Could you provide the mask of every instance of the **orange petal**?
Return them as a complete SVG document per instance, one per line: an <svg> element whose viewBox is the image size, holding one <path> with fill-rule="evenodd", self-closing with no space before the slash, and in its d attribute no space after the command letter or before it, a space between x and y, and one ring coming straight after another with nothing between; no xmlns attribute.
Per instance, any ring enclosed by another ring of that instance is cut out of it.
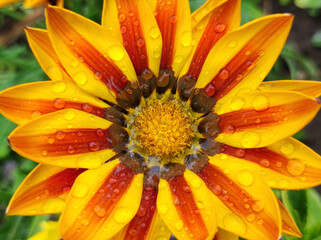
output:
<svg viewBox="0 0 321 240"><path fill-rule="evenodd" d="M89 170L80 175L75 182L73 187L67 200L65 209L62 214L60 220L60 234L63 239L81 239L104 240L112 237L132 220L138 210L141 199L143 184L143 174L137 175L117 160L114 160L94 170Z"/></svg>
<svg viewBox="0 0 321 240"><path fill-rule="evenodd" d="M46 30L26 27L25 30L29 45L40 65L45 72L49 77L50 79L55 80L72 80L62 65L53 47L47 32Z"/></svg>
<svg viewBox="0 0 321 240"><path fill-rule="evenodd" d="M218 227L222 228L237 235L247 239L279 239L281 228L281 220L278 206L273 193L257 174L251 169L245 167L227 155L221 154L211 157L208 165L201 170L198 174L203 180L209 189L214 193L213 200L217 214Z"/></svg>
<svg viewBox="0 0 321 240"><path fill-rule="evenodd" d="M13 150L25 157L41 163L66 167L76 168L80 167L87 168L94 168L98 167L110 158L123 149L128 139L128 135L125 129L106 120L77 110L66 109L43 116L17 128L10 134L9 139L10 144Z"/></svg>
<svg viewBox="0 0 321 240"><path fill-rule="evenodd" d="M156 8L153 8L155 17L162 35L163 45L161 56L161 60L160 69L171 69L174 71L174 75L176 78L179 74L184 64L192 49L191 19L189 4L189 0L162 0L152 5Z"/></svg>
<svg viewBox="0 0 321 240"><path fill-rule="evenodd" d="M288 138L277 142L267 147L261 148L246 149L236 148L225 145L222 146L222 152L228 155L242 159L242 164L247 166L250 168L256 168L258 172L261 172L262 176L265 180L272 188L289 189L300 189L312 187L321 184L321 157L309 148L300 142L292 138Z"/></svg>
<svg viewBox="0 0 321 240"><path fill-rule="evenodd" d="M113 29L115 36L122 42L134 65L137 75L141 75L144 71L149 70L157 76L159 71L160 55L156 53L161 51L162 43L161 35L154 17L153 13L145 1L141 1L109 0L105 0L102 21L103 26L109 29Z"/></svg>
<svg viewBox="0 0 321 240"><path fill-rule="evenodd" d="M279 206L282 219L282 232L287 235L292 236L299 238L302 238L302 235L296 224L288 211L279 199L277 199Z"/></svg>
<svg viewBox="0 0 321 240"><path fill-rule="evenodd" d="M48 4L48 0L24 0L24 7L27 8L32 8L37 7L41 5Z"/></svg>
<svg viewBox="0 0 321 240"><path fill-rule="evenodd" d="M7 209L7 215L32 215L60 213L65 205L65 201L68 193L78 175L85 171L85 169L69 169L40 164L27 176L16 191L14 195L11 199Z"/></svg>
<svg viewBox="0 0 321 240"><path fill-rule="evenodd" d="M139 208L135 216L126 227L113 237L113 240L151 240L161 238L169 239L171 234L160 218L160 217L156 210L156 202L158 191L156 187L151 187L144 184L143 191L141 201Z"/></svg>
<svg viewBox="0 0 321 240"><path fill-rule="evenodd" d="M239 238L238 236L230 232L226 231L223 229L218 229L218 231L213 240L238 240Z"/></svg>
<svg viewBox="0 0 321 240"><path fill-rule="evenodd" d="M279 55L284 44L291 26L293 16L288 14L276 14L260 18L244 25L231 33L224 36L220 40L212 49L205 62L195 87L203 89L215 89L206 93L216 99L227 98L233 96L242 89L255 90L268 73Z"/></svg>
<svg viewBox="0 0 321 240"><path fill-rule="evenodd" d="M187 169L184 176L178 176L170 180L160 179L159 194L157 200L157 208L164 222L176 238L181 239L212 239L217 230L216 228L215 213L214 209L216 208L208 198L212 195L198 176Z"/></svg>
<svg viewBox="0 0 321 240"><path fill-rule="evenodd" d="M267 146L292 135L301 129L312 120L320 108L320 104L314 99L295 92L255 92L251 93L239 95L227 101L222 105L216 105L216 111L220 117L219 126L221 133L215 140L232 146L244 148L254 148Z"/></svg>
<svg viewBox="0 0 321 240"><path fill-rule="evenodd" d="M320 97L321 93L321 82L317 81L303 80L282 80L278 81L270 81L262 82L258 89L262 91L292 91L299 92L305 95L312 97Z"/></svg>
<svg viewBox="0 0 321 240"><path fill-rule="evenodd" d="M85 18L77 14L61 8L51 7L47 7L46 16L49 35L53 44L55 50L64 67L72 78L80 87L93 94L116 104L115 95L126 94L122 97L132 98L130 102L137 104L140 95L138 87L136 74L130 59L122 45L117 39L113 38L112 32Z"/></svg>
<svg viewBox="0 0 321 240"><path fill-rule="evenodd" d="M57 81L47 81L45 82L36 82L19 85L5 90L0 93L0 112L12 121L18 124L24 124L34 119L46 114L64 109L70 108L84 111L103 118L106 117L106 109L110 106L84 91L71 82Z"/></svg>

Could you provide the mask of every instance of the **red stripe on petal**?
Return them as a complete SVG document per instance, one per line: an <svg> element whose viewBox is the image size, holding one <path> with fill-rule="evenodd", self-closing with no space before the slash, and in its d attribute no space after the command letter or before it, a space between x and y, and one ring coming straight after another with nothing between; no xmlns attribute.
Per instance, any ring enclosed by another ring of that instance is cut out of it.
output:
<svg viewBox="0 0 321 240"><path fill-rule="evenodd" d="M79 217L80 220L71 226L72 230L70 231L66 230L63 239L85 239L103 223L111 214L123 196L125 195L133 180L135 175L131 170L122 164L118 164L113 170L105 179L103 183L98 190L88 202L80 214ZM76 228L80 231L75 231Z"/></svg>
<svg viewBox="0 0 321 240"><path fill-rule="evenodd" d="M291 159L283 155L273 151L266 147L262 148L244 149L237 148L233 147L223 144L222 147L221 152L239 158L255 163L262 167L292 178L297 178L295 179L301 180L303 176L302 175L304 171L304 175L308 176L309 181L316 181L320 180L320 170L312 168L305 164L301 161L297 159Z"/></svg>
<svg viewBox="0 0 321 240"><path fill-rule="evenodd" d="M169 183L173 199L175 205L178 213L180 217L187 226L190 233L193 239L206 239L209 234L206 226L198 208L194 199L193 194L186 181L183 176L179 176L167 182Z"/></svg>
<svg viewBox="0 0 321 240"><path fill-rule="evenodd" d="M123 136L127 132L120 127L115 125L113 125L107 129L62 129L53 134L47 134L31 136L10 137L10 143L24 152L33 156L40 157L62 156L67 155L80 154L98 151L106 149L110 149L116 146L127 143Z"/></svg>
<svg viewBox="0 0 321 240"><path fill-rule="evenodd" d="M142 19L139 15L139 13L136 1L126 0L117 0L118 12L118 19L120 23L120 29L123 39L123 44L128 53L135 68L136 73L139 75L145 70L148 69L148 57L146 49L145 41L143 33L140 22Z"/></svg>
<svg viewBox="0 0 321 240"><path fill-rule="evenodd" d="M79 61L88 66L95 76L97 80L101 81L105 84L112 90L116 93L122 90L125 86L127 82L127 78L121 71L113 62L108 59L100 52L79 33L74 29L70 27L67 22L65 22L55 10L51 8L47 8L48 16L47 16L50 21L50 23L62 39L79 60Z"/></svg>
<svg viewBox="0 0 321 240"><path fill-rule="evenodd" d="M301 116L302 116L313 111L318 104L315 100L315 102L307 98L300 101L297 101L290 104L269 107L268 105L263 109L256 110L254 109L246 109L228 113L219 116L220 120L219 123L219 127L222 133L232 133L237 132L244 131L248 129L253 129L259 127L267 127L275 125L279 125L282 121L294 121Z"/></svg>
<svg viewBox="0 0 321 240"><path fill-rule="evenodd" d="M66 101L62 99L58 98L51 101L42 99L22 99L16 98L0 97L0 105L1 109L5 112L11 113L14 115L18 115L23 118L31 118L31 119L36 117L63 109L75 109L84 111L103 118L105 117L105 113L104 109L94 106L88 103Z"/></svg>
<svg viewBox="0 0 321 240"><path fill-rule="evenodd" d="M215 9L212 14L200 39L189 68L187 75L191 75L195 79L197 79L201 71L203 65L209 52L219 39L228 32L231 26L230 22L231 18L231 14L233 14L234 6L236 1L228 1L221 6Z"/></svg>
<svg viewBox="0 0 321 240"><path fill-rule="evenodd" d="M177 0L163 0L161 1L157 1L157 5L154 14L160 30L162 35L163 44L161 61L160 65L160 69L170 69L172 64L173 59L175 38L176 34L177 22Z"/></svg>
<svg viewBox="0 0 321 240"><path fill-rule="evenodd" d="M207 186L222 202L225 205L234 213L249 222L255 223L259 226L261 226L268 230L273 235L279 231L278 224L273 221L263 210L265 206L259 200L255 200L255 198L249 194L243 189L235 182L230 179L224 174L222 170L210 164L200 170L202 171L198 174L203 180Z"/></svg>
<svg viewBox="0 0 321 240"><path fill-rule="evenodd" d="M28 189L16 198L10 205L9 214L14 213L15 210L23 208L25 206L29 206L38 202L43 202L48 199L58 197L63 194L69 192L75 180L82 172L86 171L86 169L80 169L66 169L53 175Z"/></svg>
<svg viewBox="0 0 321 240"><path fill-rule="evenodd" d="M158 190L154 187L144 186L140 206L136 215L128 225L124 240L136 240L145 239L149 231L150 226L154 217L156 208L156 202Z"/></svg>
<svg viewBox="0 0 321 240"><path fill-rule="evenodd" d="M225 67L221 69L219 73L215 76L209 84L213 84L216 90L213 96L217 100L221 98L229 92L236 85L244 78L248 75L255 66L256 62L264 55L264 50L272 44L269 38L280 28L285 24L287 24L289 20L288 18L280 18L265 27L240 50L234 57L234 58L229 61ZM234 42L230 42L230 46L233 47Z"/></svg>

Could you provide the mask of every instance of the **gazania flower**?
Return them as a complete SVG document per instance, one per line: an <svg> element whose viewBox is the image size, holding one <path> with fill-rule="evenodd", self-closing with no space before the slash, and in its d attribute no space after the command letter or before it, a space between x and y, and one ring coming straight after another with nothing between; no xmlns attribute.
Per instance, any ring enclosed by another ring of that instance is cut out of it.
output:
<svg viewBox="0 0 321 240"><path fill-rule="evenodd" d="M38 6L47 4L56 5L60 7L63 7L64 3L64 0L25 0L24 3L24 7L27 8L31 8L38 7ZM4 7L17 2L19 2L22 0L1 0L0 5L0 7Z"/></svg>
<svg viewBox="0 0 321 240"><path fill-rule="evenodd" d="M60 213L60 237L64 239L168 239L171 233L179 239L225 239L245 238L277 240L282 233L300 237L300 232L282 203L277 200L270 188L283 189L299 189L314 186L321 182L321 158L315 152L291 137L311 120L320 108L319 99L321 84L316 82L286 80L262 83L280 53L289 32L293 18L291 14L275 14L258 19L240 27L240 0L230 0L222 2L210 1L191 15L188 0L133 1L105 0L101 26L65 9L49 6L46 11L47 30L26 28L30 45L41 65L52 81L29 83L3 91L0 95L0 108L3 115L20 125L8 136L12 149L23 156L40 163L23 182L11 200L7 213L11 215L27 215Z"/></svg>

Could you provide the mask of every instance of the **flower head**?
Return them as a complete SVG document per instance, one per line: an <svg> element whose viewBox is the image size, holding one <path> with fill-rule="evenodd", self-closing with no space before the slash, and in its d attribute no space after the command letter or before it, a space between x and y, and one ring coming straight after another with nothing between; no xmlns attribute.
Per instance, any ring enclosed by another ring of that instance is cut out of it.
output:
<svg viewBox="0 0 321 240"><path fill-rule="evenodd" d="M60 219L60 234L63 239L148 239L169 238L171 233L180 239L232 239L237 235L247 239L277 239L282 233L300 236L298 229L283 205L276 198L270 188L297 189L315 186L321 182L321 158L306 146L291 137L311 120L320 108L318 98L321 92L321 84L317 82L288 80L262 83L280 53L290 29L293 16L288 14L275 14L258 19L240 27L240 0L209 1L191 15L188 0L133 1L117 0L105 0L101 26L65 9L50 6L46 10L47 30L26 28L26 32L31 47L40 64L52 81L30 83L3 91L0 95L0 107L2 114L20 125L8 136L11 147L21 155L40 163L25 180L12 198L8 208L8 214L30 215L62 212Z"/></svg>

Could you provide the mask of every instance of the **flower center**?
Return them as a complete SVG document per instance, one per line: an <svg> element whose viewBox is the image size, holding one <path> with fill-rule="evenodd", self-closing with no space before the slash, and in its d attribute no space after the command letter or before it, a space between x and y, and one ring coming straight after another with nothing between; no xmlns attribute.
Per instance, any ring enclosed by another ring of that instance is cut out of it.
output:
<svg viewBox="0 0 321 240"><path fill-rule="evenodd" d="M136 138L138 146L145 150L150 156L165 157L176 156L181 153L183 153L186 148L191 145L191 140L194 134L194 132L191 124L192 122L191 118L181 106L173 101L164 102L162 101L151 101L147 106L142 109L135 119L135 126Z"/></svg>

